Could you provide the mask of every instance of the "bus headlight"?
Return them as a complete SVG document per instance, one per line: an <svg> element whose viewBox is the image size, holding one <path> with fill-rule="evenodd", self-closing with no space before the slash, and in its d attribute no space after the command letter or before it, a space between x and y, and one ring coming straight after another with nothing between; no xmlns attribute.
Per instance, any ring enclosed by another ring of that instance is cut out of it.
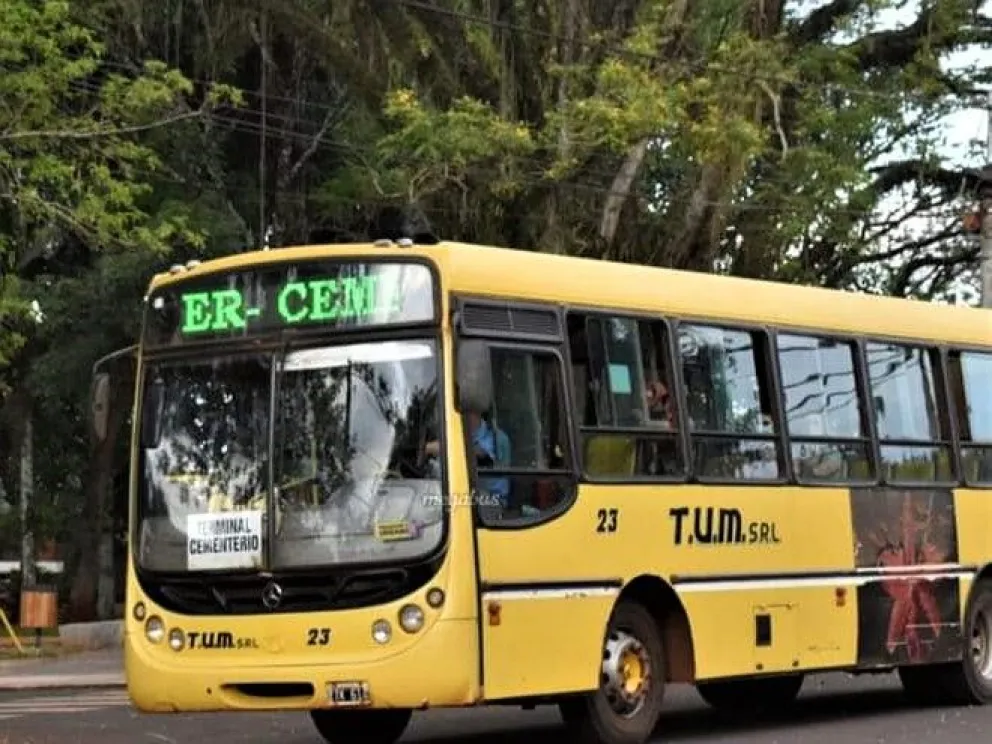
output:
<svg viewBox="0 0 992 744"><path fill-rule="evenodd" d="M381 619L374 622L372 626L372 636L375 641L380 644L387 644L391 638L392 633L390 623L383 619Z"/></svg>
<svg viewBox="0 0 992 744"><path fill-rule="evenodd" d="M133 609L133 615L134 619L140 622L144 620L146 615L146 608L143 602L138 602Z"/></svg>
<svg viewBox="0 0 992 744"><path fill-rule="evenodd" d="M184 648L185 638L183 631L177 628L170 630L168 642L170 647L173 651L179 652Z"/></svg>
<svg viewBox="0 0 992 744"><path fill-rule="evenodd" d="M165 636L165 626L161 618L154 615L147 620L145 627L145 634L147 639L152 643L157 644L161 642Z"/></svg>
<svg viewBox="0 0 992 744"><path fill-rule="evenodd" d="M418 606L410 604L403 607L399 614L399 618L400 624L404 631L412 634L417 632L424 626L424 613Z"/></svg>

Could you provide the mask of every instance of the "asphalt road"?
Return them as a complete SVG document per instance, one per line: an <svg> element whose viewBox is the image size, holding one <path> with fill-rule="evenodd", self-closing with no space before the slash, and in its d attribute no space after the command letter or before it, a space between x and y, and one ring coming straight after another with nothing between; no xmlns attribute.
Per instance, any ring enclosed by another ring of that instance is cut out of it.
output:
<svg viewBox="0 0 992 744"><path fill-rule="evenodd" d="M666 713L656 742L751 742L765 744L969 744L986 741L992 728L992 707L912 709L904 703L897 680L890 676L863 676L827 675L808 678L797 706L790 712L765 721L724 719L703 704L692 688L682 686L670 688ZM188 744L195 741L216 744L321 744L306 714L228 714L149 716L132 711L123 690L78 690L65 692L0 694L0 744ZM416 714L403 742L439 742L445 744L567 744L555 707L524 711L514 708L494 708L479 710L435 711Z"/></svg>

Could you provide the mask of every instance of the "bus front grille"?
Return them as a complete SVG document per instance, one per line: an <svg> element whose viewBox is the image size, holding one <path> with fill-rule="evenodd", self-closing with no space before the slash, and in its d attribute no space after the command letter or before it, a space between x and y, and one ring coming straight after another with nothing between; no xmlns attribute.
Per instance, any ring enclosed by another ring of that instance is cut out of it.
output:
<svg viewBox="0 0 992 744"><path fill-rule="evenodd" d="M237 615L326 611L361 607L390 601L404 595L421 582L406 568L386 571L358 572L341 576L296 576L164 577L142 582L151 599L169 610L188 615L230 614ZM277 604L264 602L265 588L273 582L282 590Z"/></svg>

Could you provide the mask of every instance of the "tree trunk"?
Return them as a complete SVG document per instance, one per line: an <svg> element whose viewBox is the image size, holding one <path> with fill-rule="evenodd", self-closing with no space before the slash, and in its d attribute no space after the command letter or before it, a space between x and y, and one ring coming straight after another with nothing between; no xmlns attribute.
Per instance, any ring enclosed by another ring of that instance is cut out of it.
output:
<svg viewBox="0 0 992 744"><path fill-rule="evenodd" d="M99 577L97 591L96 611L98 619L104 620L109 619L113 616L114 604L114 583L113 544L114 536L112 530L105 529L100 537L99 556Z"/></svg>
<svg viewBox="0 0 992 744"><path fill-rule="evenodd" d="M37 579L35 567L34 535L33 530L31 505L34 499L33 452L33 428L32 415L29 410L25 418L21 444L20 481L20 510L22 533L21 555L22 587L27 588L35 586Z"/></svg>
<svg viewBox="0 0 992 744"><path fill-rule="evenodd" d="M101 549L102 537L108 529L106 515L108 499L107 494L113 481L114 465L114 455L122 425L126 420L133 393L133 374L112 374L112 393L109 399L107 434L102 442L94 442L90 460L90 475L86 486L85 499L77 545L79 554L69 598L71 618L76 622L92 621L99 618L98 590L101 574Z"/></svg>

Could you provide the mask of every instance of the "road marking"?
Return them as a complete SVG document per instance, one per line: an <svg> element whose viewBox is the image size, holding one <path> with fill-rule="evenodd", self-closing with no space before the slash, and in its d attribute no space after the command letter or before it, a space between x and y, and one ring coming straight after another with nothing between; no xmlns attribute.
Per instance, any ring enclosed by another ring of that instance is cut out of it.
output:
<svg viewBox="0 0 992 744"><path fill-rule="evenodd" d="M84 713L129 706L130 702L126 691L120 690L82 692L75 694L66 694L50 696L42 695L5 702L0 702L0 720L9 720L34 715L51 715Z"/></svg>

